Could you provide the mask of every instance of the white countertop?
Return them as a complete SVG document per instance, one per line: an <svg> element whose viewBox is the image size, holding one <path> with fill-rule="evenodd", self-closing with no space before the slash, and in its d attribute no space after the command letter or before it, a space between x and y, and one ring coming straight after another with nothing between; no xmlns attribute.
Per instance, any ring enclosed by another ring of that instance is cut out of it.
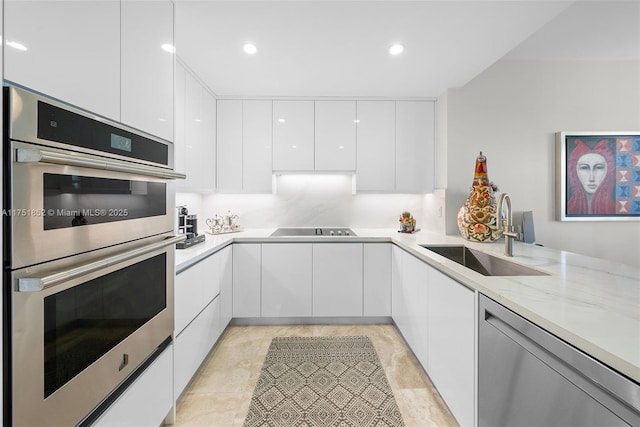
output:
<svg viewBox="0 0 640 427"><path fill-rule="evenodd" d="M465 285L486 295L611 367L640 383L640 268L514 241L514 258L504 257L504 241L489 243L470 242L461 237L432 234L422 231L412 234L404 234L388 229L353 229L358 237L268 237L276 229L249 229L242 232L219 235L206 234L206 241L191 248L176 251L176 272L180 271L231 243L290 242L392 242ZM484 276L419 246L421 244L462 244L481 251L547 272L550 276Z"/></svg>

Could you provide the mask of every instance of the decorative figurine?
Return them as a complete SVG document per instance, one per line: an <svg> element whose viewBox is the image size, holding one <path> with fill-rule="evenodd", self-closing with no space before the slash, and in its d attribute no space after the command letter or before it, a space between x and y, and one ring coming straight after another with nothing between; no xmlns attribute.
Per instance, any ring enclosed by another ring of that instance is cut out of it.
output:
<svg viewBox="0 0 640 427"><path fill-rule="evenodd" d="M469 240L481 242L492 242L500 238L502 233L499 225L499 213L497 212L496 201L493 192L498 189L488 180L486 157L480 153L476 160L474 178L470 194L458 213L457 219L458 227L462 236Z"/></svg>
<svg viewBox="0 0 640 427"><path fill-rule="evenodd" d="M400 224L400 231L406 233L411 233L415 231L416 220L411 216L410 212L406 211L404 212L403 212L399 220Z"/></svg>

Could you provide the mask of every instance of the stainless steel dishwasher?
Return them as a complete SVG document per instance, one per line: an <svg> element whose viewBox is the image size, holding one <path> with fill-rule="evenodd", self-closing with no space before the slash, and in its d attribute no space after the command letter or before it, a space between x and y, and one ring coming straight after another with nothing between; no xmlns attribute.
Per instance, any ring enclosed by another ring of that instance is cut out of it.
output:
<svg viewBox="0 0 640 427"><path fill-rule="evenodd" d="M620 374L485 296L480 295L479 303L478 384L478 425L490 427L508 426L529 427L578 427L640 426L640 385Z"/></svg>

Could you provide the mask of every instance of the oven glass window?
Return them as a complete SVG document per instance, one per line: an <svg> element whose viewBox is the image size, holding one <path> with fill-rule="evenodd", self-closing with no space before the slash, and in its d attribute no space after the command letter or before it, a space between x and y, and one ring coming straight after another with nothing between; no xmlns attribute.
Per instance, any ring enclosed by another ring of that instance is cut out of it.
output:
<svg viewBox="0 0 640 427"><path fill-rule="evenodd" d="M44 215L44 230L48 230L150 217L166 215L166 200L167 184L163 182L154 182L127 180L44 173L43 177L44 193L43 199Z"/></svg>
<svg viewBox="0 0 640 427"><path fill-rule="evenodd" d="M44 398L50 395L160 312L166 307L166 253L156 256L44 298Z"/></svg>

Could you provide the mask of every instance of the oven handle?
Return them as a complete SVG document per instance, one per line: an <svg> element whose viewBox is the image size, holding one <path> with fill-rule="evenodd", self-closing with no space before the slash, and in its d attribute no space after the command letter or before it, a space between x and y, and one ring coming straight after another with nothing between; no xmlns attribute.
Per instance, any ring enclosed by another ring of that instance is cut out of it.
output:
<svg viewBox="0 0 640 427"><path fill-rule="evenodd" d="M162 168L151 166L134 164L125 161L101 159L79 153L73 155L33 148L17 148L17 162L37 162L76 166L104 170L138 174L148 176L167 179L185 179L187 175Z"/></svg>
<svg viewBox="0 0 640 427"><path fill-rule="evenodd" d="M76 278L104 268L112 266L123 262L152 252L177 243L186 239L186 235L179 235L177 236L169 237L162 241L103 258L96 261L45 276L41 277L27 277L18 279L18 285L17 290L20 292L36 292Z"/></svg>

